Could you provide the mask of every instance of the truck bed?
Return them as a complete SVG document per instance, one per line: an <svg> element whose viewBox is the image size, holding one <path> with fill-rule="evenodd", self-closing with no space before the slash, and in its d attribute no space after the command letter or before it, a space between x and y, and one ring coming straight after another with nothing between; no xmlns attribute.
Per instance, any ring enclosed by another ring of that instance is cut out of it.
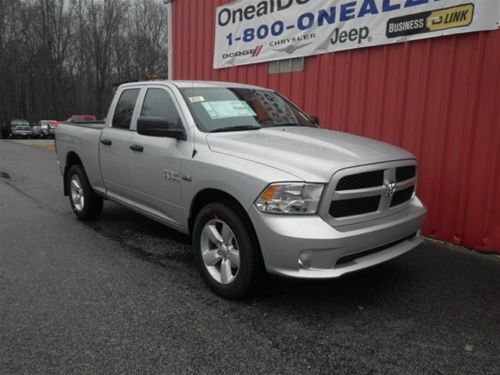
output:
<svg viewBox="0 0 500 375"><path fill-rule="evenodd" d="M98 122L61 122L56 131L56 142L58 154L65 155L69 155L73 153L78 156L84 166L91 185L97 188L103 186L100 170L99 161L99 141L105 125L103 120Z"/></svg>
<svg viewBox="0 0 500 375"><path fill-rule="evenodd" d="M61 122L61 124L74 126L92 129L102 130L103 129L105 125L105 121L95 121L93 122Z"/></svg>

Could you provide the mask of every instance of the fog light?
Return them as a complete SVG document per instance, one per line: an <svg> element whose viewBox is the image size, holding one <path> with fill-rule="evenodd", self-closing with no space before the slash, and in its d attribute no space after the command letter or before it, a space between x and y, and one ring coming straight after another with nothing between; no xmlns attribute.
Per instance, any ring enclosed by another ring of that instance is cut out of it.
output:
<svg viewBox="0 0 500 375"><path fill-rule="evenodd" d="M299 255L298 262L299 268L303 269L307 269L311 267L312 256L312 252L310 251L304 251Z"/></svg>

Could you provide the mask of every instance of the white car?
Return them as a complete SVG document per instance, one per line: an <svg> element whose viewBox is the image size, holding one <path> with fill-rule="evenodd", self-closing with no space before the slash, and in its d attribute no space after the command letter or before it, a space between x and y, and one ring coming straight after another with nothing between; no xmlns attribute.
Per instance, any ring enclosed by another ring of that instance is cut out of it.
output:
<svg viewBox="0 0 500 375"><path fill-rule="evenodd" d="M17 120L12 120L10 124L11 126L11 134L12 138L31 138L32 130L31 132L31 127L28 121L20 119L15 119Z"/></svg>
<svg viewBox="0 0 500 375"><path fill-rule="evenodd" d="M47 138L53 138L54 134L54 130L56 128L50 125L57 122L58 121L53 120L42 120L38 122L38 124L41 129L42 137Z"/></svg>

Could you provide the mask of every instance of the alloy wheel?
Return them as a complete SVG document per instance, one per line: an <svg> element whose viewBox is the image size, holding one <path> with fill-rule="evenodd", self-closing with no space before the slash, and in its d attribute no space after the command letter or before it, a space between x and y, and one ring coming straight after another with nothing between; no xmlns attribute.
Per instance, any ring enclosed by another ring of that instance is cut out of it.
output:
<svg viewBox="0 0 500 375"><path fill-rule="evenodd" d="M206 223L202 231L200 241L200 249L204 265L213 279L222 284L230 284L237 276L240 266L240 255L238 243L234 234L230 227L223 221L217 218L214 218Z"/></svg>

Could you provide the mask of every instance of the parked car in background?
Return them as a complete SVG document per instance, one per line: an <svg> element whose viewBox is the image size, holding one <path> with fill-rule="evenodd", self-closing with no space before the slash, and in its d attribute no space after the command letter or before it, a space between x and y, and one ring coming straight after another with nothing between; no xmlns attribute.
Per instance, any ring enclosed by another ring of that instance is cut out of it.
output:
<svg viewBox="0 0 500 375"><path fill-rule="evenodd" d="M41 126L37 123L31 125L31 138L41 138L42 136Z"/></svg>
<svg viewBox="0 0 500 375"><path fill-rule="evenodd" d="M57 128L62 122L55 120L51 121L49 121L48 125L49 129L49 133L48 137L53 139L55 136L55 132Z"/></svg>
<svg viewBox="0 0 500 375"><path fill-rule="evenodd" d="M12 139L13 138L30 138L32 133L31 127L29 122L27 120L19 119L15 119L10 122L11 132Z"/></svg>
<svg viewBox="0 0 500 375"><path fill-rule="evenodd" d="M88 114L84 115L73 115L65 121L68 122L93 122L97 121L97 117L95 115L91 115Z"/></svg>
<svg viewBox="0 0 500 375"><path fill-rule="evenodd" d="M40 126L42 134L42 137L46 138L50 137L50 128L49 123L51 122L55 122L55 120L40 120L38 123L39 127Z"/></svg>

